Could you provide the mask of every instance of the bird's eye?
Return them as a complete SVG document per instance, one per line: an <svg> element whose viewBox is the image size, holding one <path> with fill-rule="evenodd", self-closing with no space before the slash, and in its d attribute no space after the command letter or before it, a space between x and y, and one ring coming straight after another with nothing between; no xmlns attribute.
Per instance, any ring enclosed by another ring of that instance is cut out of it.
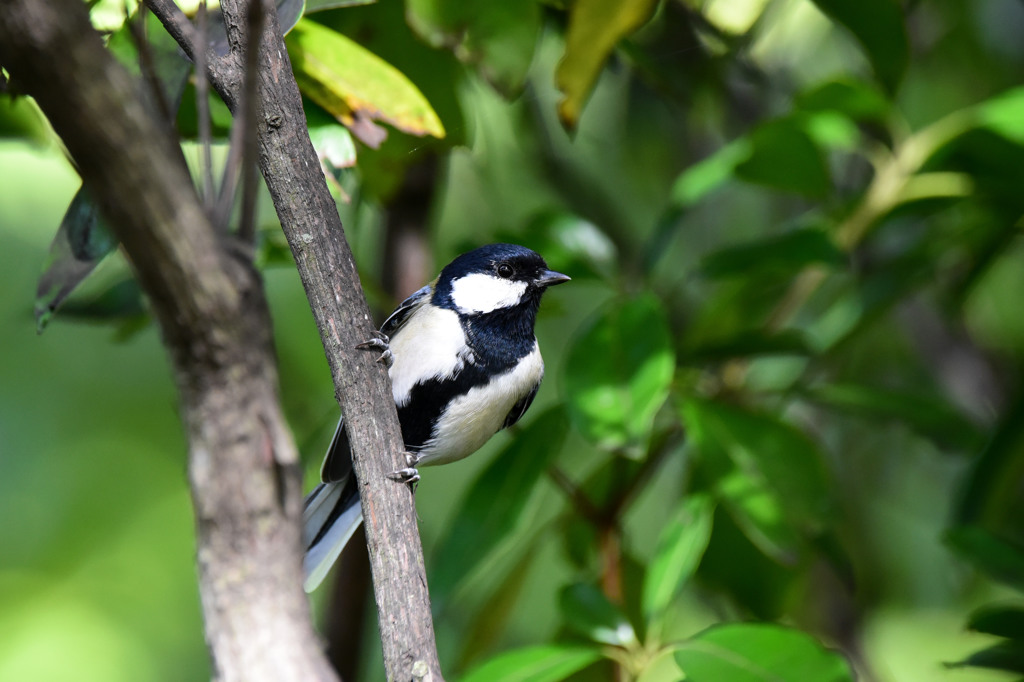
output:
<svg viewBox="0 0 1024 682"><path fill-rule="evenodd" d="M512 277L514 273L514 270L512 266L506 263L502 263L497 266L497 273L500 277L504 279L508 279Z"/></svg>

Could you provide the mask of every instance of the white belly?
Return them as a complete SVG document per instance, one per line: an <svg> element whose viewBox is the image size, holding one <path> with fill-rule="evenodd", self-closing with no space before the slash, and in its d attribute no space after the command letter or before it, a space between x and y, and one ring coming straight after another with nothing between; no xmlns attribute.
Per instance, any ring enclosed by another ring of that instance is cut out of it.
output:
<svg viewBox="0 0 1024 682"><path fill-rule="evenodd" d="M461 459L475 452L501 428L507 416L515 404L529 394L542 378L544 369L539 347L536 342L532 351L510 371L496 377L486 385L473 388L465 395L452 401L439 419L435 437L428 441L420 452L422 465L443 464Z"/></svg>

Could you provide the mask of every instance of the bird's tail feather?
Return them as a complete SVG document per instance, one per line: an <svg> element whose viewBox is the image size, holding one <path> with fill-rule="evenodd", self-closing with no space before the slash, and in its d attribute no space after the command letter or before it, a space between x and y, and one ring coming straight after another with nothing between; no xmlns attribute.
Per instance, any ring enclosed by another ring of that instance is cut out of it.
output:
<svg viewBox="0 0 1024 682"><path fill-rule="evenodd" d="M305 547L304 566L304 590L309 593L320 584L356 529L362 521L361 507L354 476L348 476L347 480L330 483L320 483L306 498L303 513L303 542Z"/></svg>

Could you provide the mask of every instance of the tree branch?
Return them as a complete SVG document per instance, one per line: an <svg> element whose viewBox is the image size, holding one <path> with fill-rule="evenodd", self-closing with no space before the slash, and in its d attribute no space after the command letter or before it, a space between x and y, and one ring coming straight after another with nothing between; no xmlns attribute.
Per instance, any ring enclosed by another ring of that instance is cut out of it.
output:
<svg viewBox="0 0 1024 682"><path fill-rule="evenodd" d="M128 255L160 325L174 367L189 444L189 472L197 518L200 588L215 676L222 680L336 680L320 649L309 621L308 604L300 589L298 517L302 506L298 455L280 408L269 316L260 278L234 243L218 238L202 209L170 130L153 116L135 80L112 58L91 26L85 5L78 0L10 0L0 3L0 60L23 90L34 97L65 144Z"/></svg>
<svg viewBox="0 0 1024 682"><path fill-rule="evenodd" d="M269 8L260 55L261 98L258 103L257 126L260 151L260 166L297 265L324 346L352 450L360 491L387 675L390 680L442 679L437 657L422 552L412 495L407 488L386 478L387 473L405 465L401 433L386 371L368 354L353 349L371 336L373 325L337 210L308 135L301 100L273 8ZM230 56L208 60L208 75L213 86L233 111L238 101L246 13L243 0L225 0L221 2L231 46ZM194 55L195 45L187 43L196 31L184 28L182 12L168 0L146 0L151 9L174 33L186 52Z"/></svg>

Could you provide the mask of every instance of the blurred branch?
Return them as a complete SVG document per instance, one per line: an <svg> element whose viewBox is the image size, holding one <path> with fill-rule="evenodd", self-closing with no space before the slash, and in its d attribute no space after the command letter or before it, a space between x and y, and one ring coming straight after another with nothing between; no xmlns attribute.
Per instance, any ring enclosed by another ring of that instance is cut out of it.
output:
<svg viewBox="0 0 1024 682"><path fill-rule="evenodd" d="M404 465L403 449L397 415L386 372L369 354L356 351L354 346L370 337L373 325L341 222L308 135L302 103L280 33L276 12L268 8L259 61L260 92L256 116L260 166L294 257L321 336L353 452L354 466L360 489L387 675L389 679L442 678L436 652L422 552L411 491L386 478L386 474ZM227 57L209 60L207 74L213 86L237 116L245 38L244 4L241 0L222 1L231 52ZM195 54L195 30L171 0L146 0L149 7L169 29L188 54Z"/></svg>
<svg viewBox="0 0 1024 682"><path fill-rule="evenodd" d="M154 116L138 84L105 48L80 0L11 0L0 5L0 61L35 99L57 131L132 262L138 280L147 293L173 363L189 445L189 470L197 521L200 585L207 636L217 680L334 680L311 627L307 602L301 590L298 520L302 500L297 451L280 408L269 315L260 277L245 258L238 258L236 244L218 239L200 204L170 128Z"/></svg>

